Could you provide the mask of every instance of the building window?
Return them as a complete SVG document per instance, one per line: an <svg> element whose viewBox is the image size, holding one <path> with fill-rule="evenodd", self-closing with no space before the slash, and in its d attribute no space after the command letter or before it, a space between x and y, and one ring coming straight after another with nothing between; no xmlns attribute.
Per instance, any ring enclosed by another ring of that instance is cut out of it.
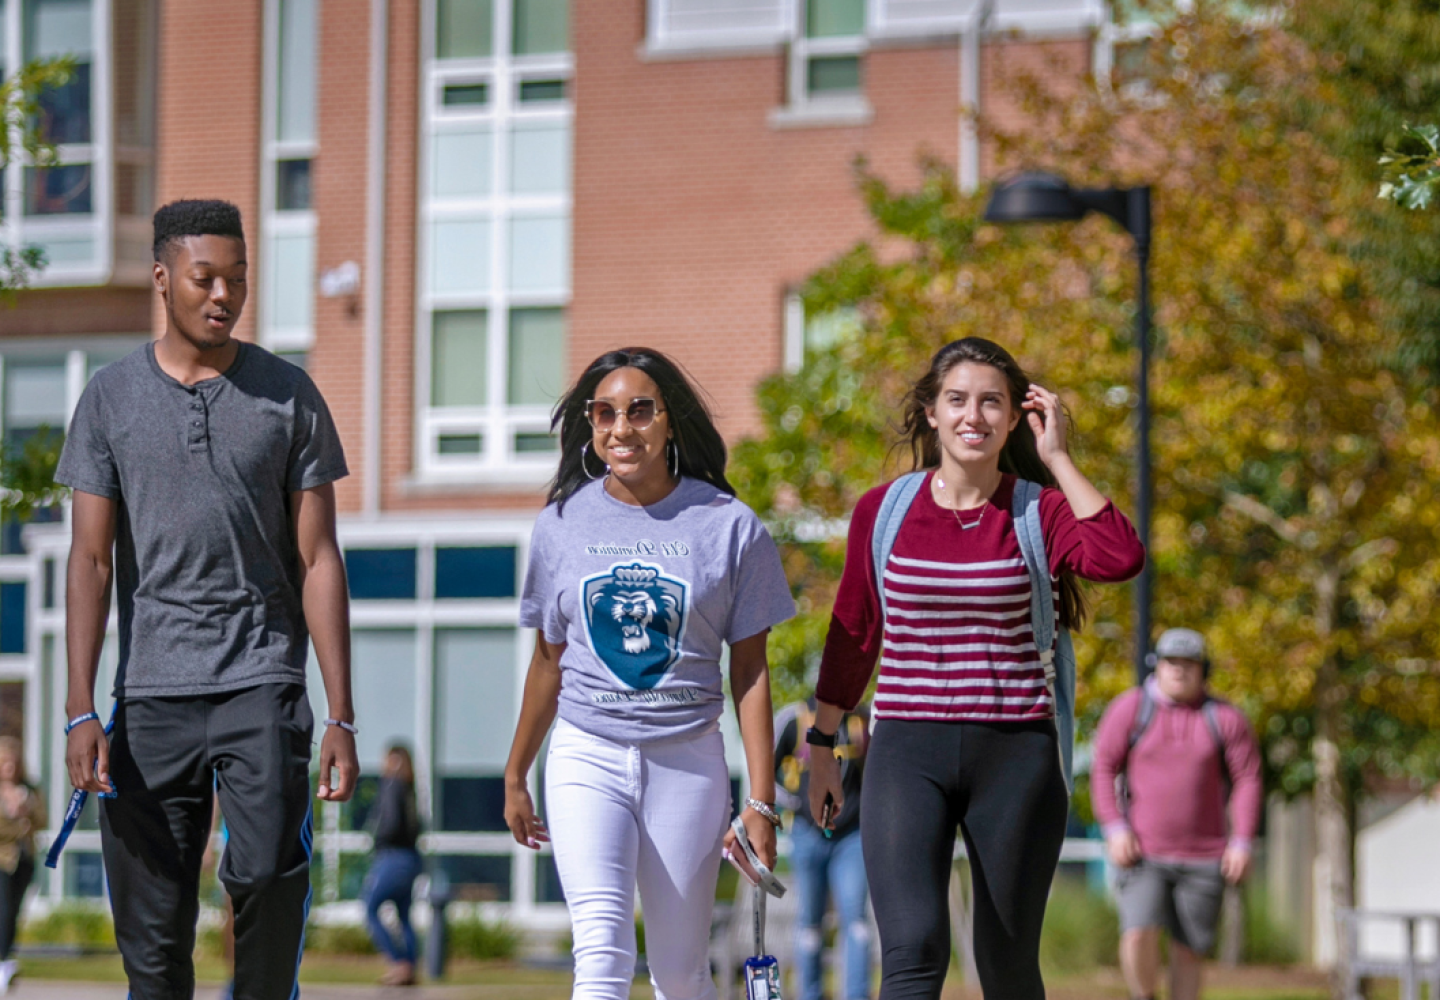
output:
<svg viewBox="0 0 1440 1000"><path fill-rule="evenodd" d="M22 582L0 583L0 654L25 654L27 647L26 639L27 609L27 584Z"/></svg>
<svg viewBox="0 0 1440 1000"><path fill-rule="evenodd" d="M790 68L790 104L798 107L820 102L855 102L863 99L863 55L866 45L866 0L804 0L798 5L803 22L792 45Z"/></svg>
<svg viewBox="0 0 1440 1000"><path fill-rule="evenodd" d="M517 566L516 549L512 546L491 546L487 547L437 547L435 554L435 587L434 594L437 599L506 599L515 597L517 592Z"/></svg>
<svg viewBox="0 0 1440 1000"><path fill-rule="evenodd" d="M316 283L315 243L317 223L312 201L312 171L316 151L316 112L319 0L268 0L266 7L266 96L267 138L262 147L261 202L264 281L260 306L261 342L272 351L293 355L307 353L313 344L313 314Z"/></svg>
<svg viewBox="0 0 1440 1000"><path fill-rule="evenodd" d="M70 851L65 857L65 897L102 899L106 891L102 856L96 852Z"/></svg>
<svg viewBox="0 0 1440 1000"><path fill-rule="evenodd" d="M0 77L31 61L67 58L73 62L73 74L64 85L41 94L36 121L41 138L53 146L54 159L42 166L22 150L14 150L13 169L0 170L0 244L36 246L45 252L47 264L33 279L37 285L149 284L151 264L149 216L153 208L153 151L155 47L155 0L5 0L0 3Z"/></svg>
<svg viewBox="0 0 1440 1000"><path fill-rule="evenodd" d="M435 825L440 832L505 832L503 774L517 707L516 654L516 629L503 628L440 628L434 632L435 675L434 679Z"/></svg>
<svg viewBox="0 0 1440 1000"><path fill-rule="evenodd" d="M418 652L416 629L412 628L355 628L351 636L352 683L358 733L356 743L361 771L368 775L379 775L390 746L401 743L416 753L417 722Z"/></svg>
<svg viewBox="0 0 1440 1000"><path fill-rule="evenodd" d="M385 548L367 549L351 548L345 550L344 556L351 599L357 600L414 600L416 596L416 548Z"/></svg>
<svg viewBox="0 0 1440 1000"><path fill-rule="evenodd" d="M418 467L425 476L470 478L512 468L529 478L546 476L555 459L548 414L565 385L566 311L570 298L571 120L568 0L434 0L433 56L427 62L417 330L420 334Z"/></svg>
<svg viewBox="0 0 1440 1000"><path fill-rule="evenodd" d="M0 356L0 444L12 457L22 455L27 446L45 445L59 449L69 417L88 379L103 366L126 352L137 341L121 341L113 346L101 346L57 352L55 344L40 342L7 344ZM22 520L11 515L0 518L0 555L23 554L22 531L24 524L54 522L63 516L59 506L36 509Z"/></svg>
<svg viewBox="0 0 1440 1000"><path fill-rule="evenodd" d="M848 306L822 311L808 310L799 293L791 293L785 297L783 321L785 370L795 371L801 368L810 353L827 349L842 340L859 335L863 327L863 321L858 309Z"/></svg>

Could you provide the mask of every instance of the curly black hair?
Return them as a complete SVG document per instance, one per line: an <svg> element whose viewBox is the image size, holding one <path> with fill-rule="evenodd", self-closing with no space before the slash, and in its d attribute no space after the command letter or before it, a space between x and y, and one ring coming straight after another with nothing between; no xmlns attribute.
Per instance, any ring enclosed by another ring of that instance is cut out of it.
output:
<svg viewBox="0 0 1440 1000"><path fill-rule="evenodd" d="M154 215L154 233L153 252L155 261L160 261L171 252L175 243L189 236L217 235L236 238L245 241L240 210L233 204L222 200L204 199L174 201L161 207Z"/></svg>

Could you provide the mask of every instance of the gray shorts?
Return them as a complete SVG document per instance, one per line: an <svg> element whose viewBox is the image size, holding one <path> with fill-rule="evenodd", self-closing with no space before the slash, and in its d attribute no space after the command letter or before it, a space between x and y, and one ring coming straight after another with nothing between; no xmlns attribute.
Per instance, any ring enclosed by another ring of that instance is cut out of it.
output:
<svg viewBox="0 0 1440 1000"><path fill-rule="evenodd" d="M1207 954L1214 945L1225 885L1218 861L1160 861L1145 859L1132 868L1116 869L1115 891L1122 931L1159 927L1167 929L1175 940L1198 954Z"/></svg>

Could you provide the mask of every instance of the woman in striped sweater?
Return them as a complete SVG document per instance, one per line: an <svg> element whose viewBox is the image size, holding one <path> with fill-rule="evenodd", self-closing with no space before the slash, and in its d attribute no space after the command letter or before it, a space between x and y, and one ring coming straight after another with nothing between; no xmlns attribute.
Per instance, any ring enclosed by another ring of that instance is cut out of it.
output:
<svg viewBox="0 0 1440 1000"><path fill-rule="evenodd" d="M1069 799L1057 749L1055 707L1031 628L1030 584L1010 512L1017 477L1041 484L1040 514L1060 625L1078 629L1085 613L1077 578L1116 583L1138 574L1146 556L1131 524L1075 467L1066 449L1066 414L1057 396L1031 381L1004 348L981 338L965 338L942 348L905 400L905 430L916 467L929 471L901 526L878 586L871 539L886 487L874 489L861 498L851 519L847 557L820 668L817 719L806 739L824 746L842 715L860 700L880 659L873 713L875 723L861 808L865 860L882 944L882 1000L939 997L950 955L947 895L957 824L963 834L974 877L976 962L986 1000L1036 1000L1045 996L1037 957L1045 904L1064 836ZM822 753L813 755L810 798L818 822L838 813L843 796L838 766Z"/></svg>

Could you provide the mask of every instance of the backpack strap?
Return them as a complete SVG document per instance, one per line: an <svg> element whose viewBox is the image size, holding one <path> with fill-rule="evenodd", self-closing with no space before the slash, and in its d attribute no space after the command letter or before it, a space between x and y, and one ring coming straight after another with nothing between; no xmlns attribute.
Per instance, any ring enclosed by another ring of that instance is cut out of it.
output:
<svg viewBox="0 0 1440 1000"><path fill-rule="evenodd" d="M885 595L884 574L890 555L906 514L917 496L926 475L925 471L916 471L896 479L888 487L878 512L871 539L872 561L882 614L882 627L887 612Z"/></svg>
<svg viewBox="0 0 1440 1000"><path fill-rule="evenodd" d="M1045 544L1040 508L1041 485L1017 477L1012 501L1012 522L1031 584L1031 624L1038 656L1043 667L1054 714L1061 768L1068 788L1073 790L1072 767L1074 743L1074 656L1068 633L1059 627L1056 614L1053 584Z"/></svg>
<svg viewBox="0 0 1440 1000"><path fill-rule="evenodd" d="M1202 707L1202 714L1216 746L1222 784L1226 800L1228 801L1233 785L1226 754L1226 743L1219 723L1218 710L1220 700L1207 695Z"/></svg>
<svg viewBox="0 0 1440 1000"><path fill-rule="evenodd" d="M1051 577L1039 513L1039 499L1042 488L1039 484L1017 478L1012 501L1012 518L1016 535L1031 583L1031 623L1038 653L1045 670L1047 684L1053 688L1055 678L1054 651L1056 636L1056 621Z"/></svg>
<svg viewBox="0 0 1440 1000"><path fill-rule="evenodd" d="M1138 743L1153 721L1156 710L1156 704L1147 686L1143 682L1140 686L1140 704L1130 730L1127 745L1127 755Z"/></svg>

